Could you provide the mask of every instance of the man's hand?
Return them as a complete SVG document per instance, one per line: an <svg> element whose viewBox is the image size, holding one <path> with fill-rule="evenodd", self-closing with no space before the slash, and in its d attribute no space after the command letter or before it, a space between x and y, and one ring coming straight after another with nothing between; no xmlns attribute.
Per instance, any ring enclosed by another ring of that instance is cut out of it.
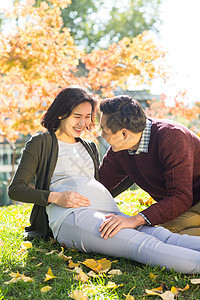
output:
<svg viewBox="0 0 200 300"><path fill-rule="evenodd" d="M123 228L132 228L132 229L140 225L142 225L146 224L146 222L142 216L138 215L130 217L126 217L114 215L115 214L111 214L106 216L106 219L102 224L99 229L100 232L101 230L101 237L103 237L105 239L109 238L107 237L112 237L117 233Z"/></svg>
<svg viewBox="0 0 200 300"><path fill-rule="evenodd" d="M59 206L69 208L69 207L73 208L82 207L86 207L90 205L91 205L90 200L87 198L81 195L77 192L73 191L66 191L64 192L50 192L48 200L49 203L53 203L59 205Z"/></svg>

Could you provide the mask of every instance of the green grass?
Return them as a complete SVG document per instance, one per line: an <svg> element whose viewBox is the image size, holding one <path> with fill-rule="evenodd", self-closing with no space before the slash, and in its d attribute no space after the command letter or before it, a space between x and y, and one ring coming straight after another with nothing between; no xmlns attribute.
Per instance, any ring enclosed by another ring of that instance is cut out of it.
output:
<svg viewBox="0 0 200 300"><path fill-rule="evenodd" d="M111 257L105 257L112 262L112 269L120 269L123 273L110 278L107 273L96 278L91 278L85 284L75 279L76 274L69 270L68 262L57 256L61 249L58 243L52 244L39 239L32 241L33 247L21 252L21 244L23 241L23 229L27 225L31 209L31 205L15 205L0 208L0 299L6 300L11 299L25 300L29 299L33 300L40 299L71 299L70 294L77 289L85 291L89 299L126 299L125 295L127 295L132 288L131 295L137 299L148 299L150 296L145 297L145 289L151 289L157 287L162 286L164 291L170 290L172 286L183 288L189 283L190 289L178 293L178 299L191 299L195 300L200 299L200 290L199 285L193 285L189 282L191 278L198 278L198 275L185 275L163 269L146 266L124 259L118 259ZM123 212L130 214L135 214L138 208L140 210L152 202L149 196L140 190L123 193L118 199L118 205ZM90 258L97 259L101 259L106 256L95 254L87 254L65 248L64 255L72 257L73 262L83 261ZM4 284L11 279L10 272L18 272L34 279L32 282L26 282L20 281L9 284ZM44 283L45 275L50 267L55 278ZM118 287L110 290L107 286L109 281L113 281ZM40 289L47 285L53 288L46 293L42 293ZM82 265L82 270L86 273L90 270ZM43 250L48 253L52 250L58 250L47 256ZM150 276L150 272L157 276L154 281ZM136 199L134 203L130 200L132 195ZM151 296L152 299L162 299L157 296Z"/></svg>

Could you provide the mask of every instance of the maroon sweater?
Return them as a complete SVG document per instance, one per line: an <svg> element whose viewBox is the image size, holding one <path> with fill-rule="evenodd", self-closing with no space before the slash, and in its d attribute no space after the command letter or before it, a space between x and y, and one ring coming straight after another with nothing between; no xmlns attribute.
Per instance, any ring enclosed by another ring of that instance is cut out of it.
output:
<svg viewBox="0 0 200 300"><path fill-rule="evenodd" d="M148 153L142 153L133 155L129 155L127 150L117 152L113 152L111 147L108 151L100 167L100 182L106 186L110 192L123 180L128 176L140 187L151 195L151 197L158 202L143 211L143 213L153 225L161 224L177 217L185 212L194 204L200 200L200 140L196 135L181 124L168 120L149 119L152 121L151 134Z"/></svg>

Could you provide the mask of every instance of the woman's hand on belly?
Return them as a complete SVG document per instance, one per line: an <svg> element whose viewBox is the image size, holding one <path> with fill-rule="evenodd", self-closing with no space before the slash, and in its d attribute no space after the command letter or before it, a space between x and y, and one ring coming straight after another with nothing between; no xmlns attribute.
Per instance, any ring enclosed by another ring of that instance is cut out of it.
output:
<svg viewBox="0 0 200 300"><path fill-rule="evenodd" d="M100 232L101 230L101 237L105 239L109 238L107 237L112 237L122 229L125 228L132 228L132 229L140 225L144 225L146 223L144 219L144 218L139 215L128 217L119 216L112 214L110 214L106 216L106 219L102 224L99 229Z"/></svg>
<svg viewBox="0 0 200 300"><path fill-rule="evenodd" d="M48 199L48 203L53 203L58 205L62 207L70 208L86 207L91 205L90 200L87 198L81 195L77 192L73 191L66 191L64 192L50 192Z"/></svg>

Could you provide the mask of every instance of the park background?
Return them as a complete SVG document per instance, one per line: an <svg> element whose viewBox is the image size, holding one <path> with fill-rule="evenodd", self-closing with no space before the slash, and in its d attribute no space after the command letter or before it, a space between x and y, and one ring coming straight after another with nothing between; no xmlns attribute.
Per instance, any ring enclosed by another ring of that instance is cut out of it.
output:
<svg viewBox="0 0 200 300"><path fill-rule="evenodd" d="M126 0L122 1L116 0L72 0L72 4L69 0L29 1L0 1L0 114L0 207L0 299L128 299L146 299L146 295L152 295L154 299L199 299L199 279L194 275L185 275L163 269L146 266L122 259L117 261L112 258L102 259L101 255L80 253L76 251L61 248L55 241L47 242L40 240L24 243L23 229L27 225L32 205L28 204L12 205L7 196L7 188L19 160L24 143L31 135L44 129L39 125L41 116L60 89L72 84L84 86L90 90L100 102L103 98L119 94L128 94L139 100L149 116L163 118L171 118L182 123L199 135L200 91L199 81L200 51L198 36L200 21L198 17L200 5L199 0ZM116 201L123 212L132 215L152 204L154 199L139 189L135 189L122 194ZM101 138L98 126L91 133L83 136L95 140L98 144L101 157L105 153L107 146ZM86 273L88 266L95 271L97 277L86 276L74 268L78 266ZM83 266L84 260L92 258L96 260ZM102 273L95 269L95 263L97 268L102 267ZM97 112L97 125L100 116ZM111 274L106 273L115 267Z"/></svg>
<svg viewBox="0 0 200 300"><path fill-rule="evenodd" d="M117 94L128 94L140 101L149 116L173 118L182 123L198 134L200 90L198 82L200 65L199 54L198 30L200 21L197 14L200 4L198 0L177 0L173 1L159 0L149 1L125 0L123 7L120 1L83 1L51 1L10 1L6 2L1 0L0 5L1 34L0 39L1 74L0 97L1 108L0 117L0 205L9 205L11 202L7 195L7 188L19 160L24 144L29 137L42 129L39 123L42 114L60 89L72 84L86 86L96 96L99 102L104 98ZM101 157L105 154L108 145L99 137L100 133L97 125L91 136L85 136L94 139L98 143Z"/></svg>

